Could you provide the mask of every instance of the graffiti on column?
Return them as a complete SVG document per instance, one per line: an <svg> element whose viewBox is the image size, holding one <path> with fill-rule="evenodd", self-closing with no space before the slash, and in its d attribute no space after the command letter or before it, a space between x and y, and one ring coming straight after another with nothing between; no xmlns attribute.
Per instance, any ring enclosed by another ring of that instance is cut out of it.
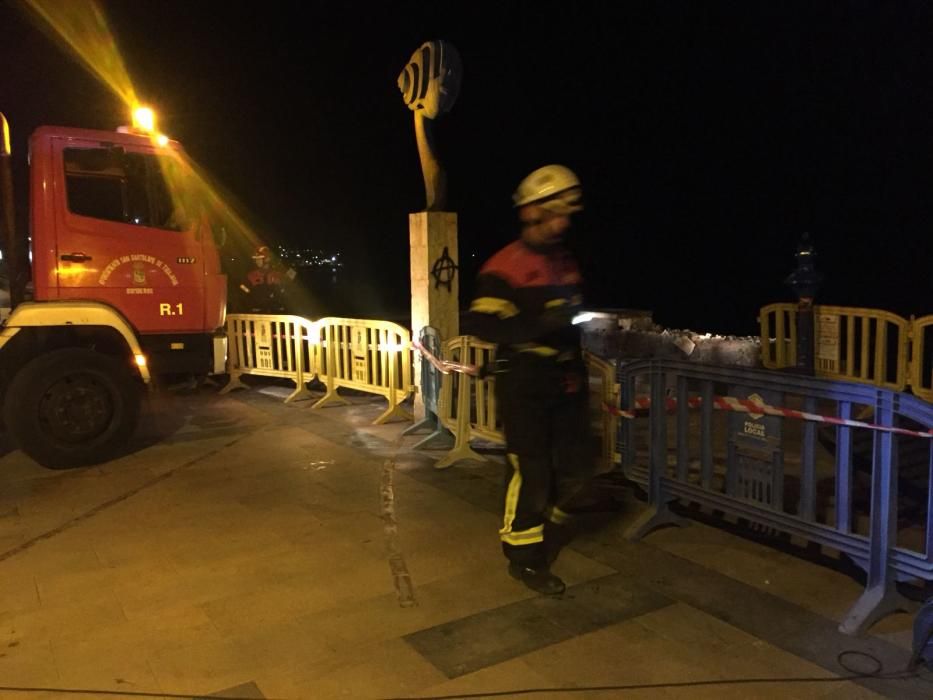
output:
<svg viewBox="0 0 933 700"><path fill-rule="evenodd" d="M452 292L452 284L458 267L453 259L449 255L448 247L445 246L441 255L432 265L432 275L435 281L435 289L440 288L441 284L445 286L448 292Z"/></svg>

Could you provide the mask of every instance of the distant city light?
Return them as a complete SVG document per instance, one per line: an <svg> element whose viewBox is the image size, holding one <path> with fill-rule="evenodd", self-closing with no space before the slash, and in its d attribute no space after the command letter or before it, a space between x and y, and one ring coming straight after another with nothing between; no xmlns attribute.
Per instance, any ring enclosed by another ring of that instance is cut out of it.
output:
<svg viewBox="0 0 933 700"><path fill-rule="evenodd" d="M343 267L343 263L340 259L342 253L336 252L327 252L317 249L304 248L302 249L291 249L281 245L277 247L279 256L284 263L290 264L296 267L327 267L335 270L340 267Z"/></svg>

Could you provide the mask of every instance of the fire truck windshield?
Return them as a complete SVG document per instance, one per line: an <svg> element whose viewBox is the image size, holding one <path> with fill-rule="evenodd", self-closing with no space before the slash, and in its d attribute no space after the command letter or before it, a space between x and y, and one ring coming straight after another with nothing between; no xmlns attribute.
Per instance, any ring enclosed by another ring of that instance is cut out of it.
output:
<svg viewBox="0 0 933 700"><path fill-rule="evenodd" d="M101 219L179 231L186 230L190 223L185 204L179 193L185 188L178 188L180 174L171 157L139 152L127 152L120 148L68 148L64 150L64 159L68 209L74 214Z"/></svg>

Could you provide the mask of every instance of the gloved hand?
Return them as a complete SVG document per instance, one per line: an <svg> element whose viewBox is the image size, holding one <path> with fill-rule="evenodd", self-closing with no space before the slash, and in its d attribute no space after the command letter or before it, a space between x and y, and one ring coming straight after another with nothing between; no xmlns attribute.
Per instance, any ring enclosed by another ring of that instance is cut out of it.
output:
<svg viewBox="0 0 933 700"><path fill-rule="evenodd" d="M579 311L579 306L568 304L562 304L560 305L551 307L545 310L540 319L542 334L547 334L565 329L571 326L573 319Z"/></svg>

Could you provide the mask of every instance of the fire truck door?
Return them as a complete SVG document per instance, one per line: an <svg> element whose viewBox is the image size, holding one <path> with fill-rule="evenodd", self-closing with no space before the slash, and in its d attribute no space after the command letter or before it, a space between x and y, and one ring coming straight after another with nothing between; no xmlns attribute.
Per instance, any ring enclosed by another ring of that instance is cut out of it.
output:
<svg viewBox="0 0 933 700"><path fill-rule="evenodd" d="M101 300L119 309L141 333L183 333L204 330L204 264L202 258L202 220L187 202L176 155L171 150L58 138L53 148L55 180L56 266L50 286L57 287L59 298Z"/></svg>

